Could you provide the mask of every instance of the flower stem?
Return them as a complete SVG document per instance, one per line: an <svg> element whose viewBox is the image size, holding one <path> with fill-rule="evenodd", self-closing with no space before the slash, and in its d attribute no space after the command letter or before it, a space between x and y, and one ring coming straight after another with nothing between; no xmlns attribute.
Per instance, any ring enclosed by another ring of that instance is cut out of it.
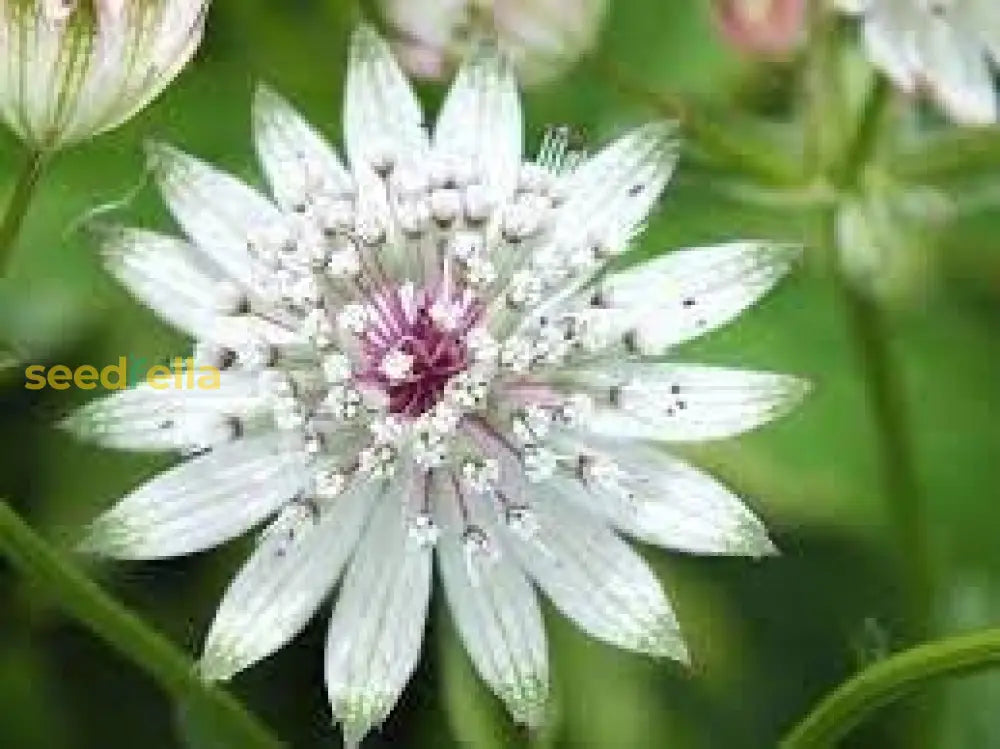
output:
<svg viewBox="0 0 1000 749"><path fill-rule="evenodd" d="M724 116L699 110L692 102L665 92L654 91L631 79L617 62L601 57L587 58L598 74L620 93L668 118L676 120L689 140L707 156L717 162L752 177L758 182L769 186L801 189L804 183L804 176L784 154L770 144L761 142L742 129L734 136L732 126Z"/></svg>
<svg viewBox="0 0 1000 749"><path fill-rule="evenodd" d="M879 303L848 276L843 266L837 226L840 201L865 190L864 173L876 161L882 133L892 111L892 90L880 75L873 84L850 133L823 141L828 149L834 143L834 151L820 151L817 166L839 196L838 201L823 209L820 218L819 245L831 267L831 275L840 294L848 328L862 376L877 442L886 504L897 538L897 556L905 575L905 600L907 614L903 635L907 643L920 642L929 635L933 610L933 579L926 528L925 511L913 457L903 383L895 367L889 344L888 324ZM919 710L899 728L900 745L915 746L928 741L932 731L925 710ZM842 105L828 99L814 102L814 108L822 114L843 110ZM828 75L836 75L834 66L828 68Z"/></svg>
<svg viewBox="0 0 1000 749"><path fill-rule="evenodd" d="M925 511L915 467L902 382L894 366L885 317L877 302L848 278L839 266L834 272L851 336L862 373L881 460L885 496L898 537L900 560L907 574L907 602L910 609L910 624L906 638L916 642L928 635L932 613L933 581L926 530ZM832 226L826 229L833 234Z"/></svg>
<svg viewBox="0 0 1000 749"><path fill-rule="evenodd" d="M147 627L141 620L110 597L82 573L64 559L32 530L5 502L0 501L0 553L31 582L50 594L66 612L146 672L172 697L180 703L199 704L216 722L220 733L225 732L233 746L248 749L272 749L283 746L258 720L246 711L238 701L217 686L204 682L198 675L194 664L164 637Z"/></svg>
<svg viewBox="0 0 1000 749"><path fill-rule="evenodd" d="M937 679L968 674L1000 666L1000 627L974 633L955 636L920 645L873 664L834 690L782 739L778 749L820 749L834 746L873 711L892 702Z"/></svg>
<svg viewBox="0 0 1000 749"><path fill-rule="evenodd" d="M877 301L846 276L839 259L836 231L835 207L825 212L822 240L835 268L833 274L841 295L848 325L862 372L879 446L886 498L899 538L899 556L907 571L912 624L909 638L916 642L928 635L932 613L933 583L926 530L925 511L914 461L907 414L904 385L894 366L885 316ZM879 76L872 88L862 110L853 138L846 145L843 158L831 178L842 194L859 189L864 169L873 161L884 122L890 110L891 87Z"/></svg>
<svg viewBox="0 0 1000 749"><path fill-rule="evenodd" d="M47 161L46 155L40 151L33 151L28 156L17 179L9 202L0 224L0 276L6 275L13 249L16 243Z"/></svg>
<svg viewBox="0 0 1000 749"><path fill-rule="evenodd" d="M879 76L875 81L864 103L854 135L847 147L844 157L834 176L834 181L838 188L845 191L856 190L864 170L874 159L884 124L891 110L892 94L891 86L885 78Z"/></svg>

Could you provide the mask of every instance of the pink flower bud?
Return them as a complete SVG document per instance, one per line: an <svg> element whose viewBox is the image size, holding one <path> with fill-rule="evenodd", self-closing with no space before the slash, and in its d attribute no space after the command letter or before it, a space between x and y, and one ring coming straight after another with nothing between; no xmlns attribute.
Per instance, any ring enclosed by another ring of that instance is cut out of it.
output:
<svg viewBox="0 0 1000 749"><path fill-rule="evenodd" d="M608 7L608 0L381 0L383 15L393 31L393 43L401 62L410 73L423 78L442 79L450 75L479 38L493 39L514 64L522 84L544 83L556 77L594 46Z"/></svg>
<svg viewBox="0 0 1000 749"><path fill-rule="evenodd" d="M717 22L724 37L731 45L743 53L772 57L782 57L792 52L804 41L806 0L713 0Z"/></svg>

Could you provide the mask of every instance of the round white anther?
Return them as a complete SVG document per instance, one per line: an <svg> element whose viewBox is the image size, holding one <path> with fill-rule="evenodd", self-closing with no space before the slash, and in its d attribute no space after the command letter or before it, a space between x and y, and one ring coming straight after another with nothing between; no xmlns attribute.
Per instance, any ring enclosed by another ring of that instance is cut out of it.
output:
<svg viewBox="0 0 1000 749"><path fill-rule="evenodd" d="M539 195L546 194L552 182L551 174L544 168L537 164L531 162L522 164L518 177L518 191L534 193Z"/></svg>
<svg viewBox="0 0 1000 749"><path fill-rule="evenodd" d="M472 492L484 494L493 490L499 478L499 463L494 459L479 459L468 459L462 464L461 471L464 483Z"/></svg>
<svg viewBox="0 0 1000 749"><path fill-rule="evenodd" d="M376 144L368 151L368 161L373 171L379 176L384 177L390 174L396 165L397 159L391 144L384 140Z"/></svg>
<svg viewBox="0 0 1000 749"><path fill-rule="evenodd" d="M236 283L227 280L223 280L215 284L214 292L215 308L217 312L226 315L240 313L242 307L247 300L245 295Z"/></svg>
<svg viewBox="0 0 1000 749"><path fill-rule="evenodd" d="M484 222L489 218L495 207L495 201L492 190L485 185L477 183L466 186L464 191L463 200L465 215L469 222L475 224Z"/></svg>
<svg viewBox="0 0 1000 749"><path fill-rule="evenodd" d="M430 200L430 209L431 215L439 224L446 224L451 222L457 217L461 207L461 201L459 191L453 188L438 188L431 193Z"/></svg>
<svg viewBox="0 0 1000 749"><path fill-rule="evenodd" d="M481 572L490 567L499 559L499 551L484 529L471 525L464 530L462 537L462 543L466 566L466 570L470 580L474 586L479 586Z"/></svg>
<svg viewBox="0 0 1000 749"><path fill-rule="evenodd" d="M465 159L446 155L434 160L430 166L428 177L429 184L432 189L461 187L468 183L471 175L471 170Z"/></svg>
<svg viewBox="0 0 1000 749"><path fill-rule="evenodd" d="M535 235L542 229L547 217L548 204L544 199L530 194L520 196L512 203L504 207L501 219L501 230L505 238L511 241L521 241Z"/></svg>
<svg viewBox="0 0 1000 749"><path fill-rule="evenodd" d="M431 209L427 199L423 197L413 197L398 201L395 212L396 218L401 230L407 235L414 236L422 234L428 227L431 216Z"/></svg>
<svg viewBox="0 0 1000 749"><path fill-rule="evenodd" d="M356 276L360 270L360 255L354 247L351 245L337 250L331 251L326 259L325 270L330 276L338 278L351 277Z"/></svg>
<svg viewBox="0 0 1000 749"><path fill-rule="evenodd" d="M364 305L355 303L346 305L340 310L337 316L337 321L340 328L355 335L360 335L364 332L368 315L367 311Z"/></svg>

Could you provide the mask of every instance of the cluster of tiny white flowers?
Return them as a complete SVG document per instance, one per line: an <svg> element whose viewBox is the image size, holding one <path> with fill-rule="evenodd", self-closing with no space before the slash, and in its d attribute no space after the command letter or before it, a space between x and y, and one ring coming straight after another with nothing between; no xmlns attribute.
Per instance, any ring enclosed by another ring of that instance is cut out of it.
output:
<svg viewBox="0 0 1000 749"><path fill-rule="evenodd" d="M109 446L148 450L179 449L191 460L133 493L95 523L87 544L127 558L157 558L206 548L272 519L255 555L229 589L206 642L204 668L208 678L225 678L276 649L342 579L327 656L331 705L353 741L386 717L417 652L434 558L439 562L452 607L483 676L519 715L539 716L545 677L543 632L533 596L537 586L593 634L625 647L683 658L685 651L669 604L640 560L626 549L615 530L688 551L763 554L771 548L761 525L729 492L684 465L661 470L662 455L634 456L646 440L722 438L766 423L801 392L801 384L783 376L641 360L645 345L660 352L727 321L769 289L791 265L787 253L752 241L669 255L641 269L601 269L638 229L667 181L677 153L670 124L640 126L587 160L570 151L567 131L551 130L534 161L524 162L520 107L509 63L489 47L469 62L446 101L432 137L421 124L420 107L376 33L363 26L353 40L345 98L344 139L350 168L278 95L262 89L255 105L254 136L274 200L168 146L150 146L151 168L189 242L123 227L106 247L109 267L141 297L197 340L195 360L218 368L219 392L163 395L141 386L89 405L71 426ZM677 512L635 512L638 499L680 503ZM370 657L369 647L392 638L392 658ZM678 293L647 298L646 289L673 287Z"/></svg>

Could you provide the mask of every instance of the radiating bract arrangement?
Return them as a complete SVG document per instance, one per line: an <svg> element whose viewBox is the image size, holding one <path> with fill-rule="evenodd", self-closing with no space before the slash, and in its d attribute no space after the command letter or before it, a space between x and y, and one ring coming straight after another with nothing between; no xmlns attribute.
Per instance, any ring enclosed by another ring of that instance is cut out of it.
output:
<svg viewBox="0 0 1000 749"><path fill-rule="evenodd" d="M147 384L100 399L69 419L70 428L111 448L184 451L185 461L137 489L94 523L85 547L123 560L165 558L213 547L267 522L256 550L227 590L206 641L201 667L208 678L226 678L275 651L300 631L340 581L325 654L330 702L349 742L356 742L388 715L418 661L435 560L459 632L480 675L523 724L542 721L548 686L547 654L536 586L586 633L623 648L684 660L687 656L675 614L651 571L619 534L688 553L761 556L774 550L761 523L728 489L653 444L726 438L757 427L785 412L803 396L804 382L788 376L653 361L649 358L726 323L768 291L788 269L797 253L788 247L749 241L675 252L638 267L602 270L634 237L669 179L677 157L673 129L663 122L640 126L591 156L569 151L563 130L548 132L534 161L524 161L519 97L510 65L493 48L480 48L461 69L430 135L417 100L381 38L365 26L352 39L344 111L347 169L332 148L275 93L259 90L253 117L256 147L274 199L166 145L150 147L151 167L186 240L128 227L109 231L107 265L140 299L197 341L195 360L222 369L219 390L157 390Z"/></svg>
<svg viewBox="0 0 1000 749"><path fill-rule="evenodd" d="M1000 5L994 0L834 0L835 4L846 12L863 15L863 36L869 60L903 90L912 93L925 87L954 122L969 125L985 125L995 123L1000 119L1000 106L993 71L1000 62Z"/></svg>
<svg viewBox="0 0 1000 749"><path fill-rule="evenodd" d="M0 0L0 117L30 148L49 152L89 138L123 124L161 93L191 58L200 43L209 0Z"/></svg>

